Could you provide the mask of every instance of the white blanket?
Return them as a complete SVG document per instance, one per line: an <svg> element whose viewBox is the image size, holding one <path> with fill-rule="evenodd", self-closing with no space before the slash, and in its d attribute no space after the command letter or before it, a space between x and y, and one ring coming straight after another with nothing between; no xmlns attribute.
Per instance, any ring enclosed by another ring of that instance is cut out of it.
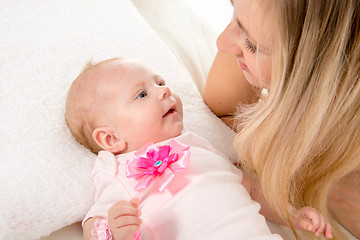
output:
<svg viewBox="0 0 360 240"><path fill-rule="evenodd" d="M4 0L0 5L0 50L1 54L0 67L1 85L0 104L2 117L0 124L1 171L0 176L1 187L0 230L0 239L37 239L65 226L81 220L93 202L94 188L89 175L94 162L94 155L74 141L67 128L64 119L64 106L67 89L87 61L91 59L95 61L121 56L137 58L147 63L163 76L170 87L181 96L184 104L184 114L185 130L191 130L208 139L213 145L233 159L235 155L232 149L232 141L235 134L210 112L204 103L188 72L178 61L169 49L149 26L129 0L33 0Z"/></svg>

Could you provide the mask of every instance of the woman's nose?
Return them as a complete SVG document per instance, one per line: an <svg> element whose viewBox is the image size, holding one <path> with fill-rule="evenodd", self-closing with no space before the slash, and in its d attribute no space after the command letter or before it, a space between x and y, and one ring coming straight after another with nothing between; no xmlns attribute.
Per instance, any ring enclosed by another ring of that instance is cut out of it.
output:
<svg viewBox="0 0 360 240"><path fill-rule="evenodd" d="M241 41L239 31L237 24L233 21L231 21L221 34L219 36L217 39L217 47L220 51L230 53L235 55L238 56L243 54L241 47L239 44Z"/></svg>
<svg viewBox="0 0 360 240"><path fill-rule="evenodd" d="M158 87L160 88L160 99L171 96L171 90L166 86L162 86Z"/></svg>

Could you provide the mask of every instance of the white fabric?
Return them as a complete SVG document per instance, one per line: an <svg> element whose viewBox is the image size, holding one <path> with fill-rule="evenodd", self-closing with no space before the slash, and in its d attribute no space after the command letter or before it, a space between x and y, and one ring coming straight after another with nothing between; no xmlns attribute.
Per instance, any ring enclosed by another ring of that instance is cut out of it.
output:
<svg viewBox="0 0 360 240"><path fill-rule="evenodd" d="M95 203L85 217L84 221L91 217L98 217L107 218L108 209L119 200L129 200L134 197L138 197L140 201L142 225L140 230L143 240L155 239L162 240L191 239L204 240L212 239L216 240L223 239L233 240L242 239L267 239L283 239L279 236L271 234L263 216L259 214L260 205L252 200L244 187L240 184L242 180L242 172L238 169L225 157L214 148L209 142L195 134L188 132L174 139L190 147L190 159L188 167L182 171L176 172L174 178L163 192L158 191L156 185L156 179L145 189L138 192L133 190L140 179L126 178L126 167L127 161L135 158L134 152L122 154L116 156L109 152L101 151L98 155L92 175L97 190ZM161 146L167 144L170 140L155 144Z"/></svg>
<svg viewBox="0 0 360 240"><path fill-rule="evenodd" d="M184 104L184 117L185 129L193 131L207 139L217 148L234 160L235 154L232 149L232 141L235 134L210 112L203 102L189 74L172 53L145 21L129 0L52 0L48 1L6 0L0 3L0 49L1 55L0 70L1 82L0 105L2 116L0 127L1 138L0 145L2 151L0 177L1 182L0 239L37 239L65 226L81 220L93 202L94 189L90 176L94 161L94 155L74 141L67 128L64 119L64 108L66 92L70 84L88 60L92 59L96 61L119 56L133 57L146 62L164 77L171 89L180 95Z"/></svg>
<svg viewBox="0 0 360 240"><path fill-rule="evenodd" d="M142 15L153 29L155 29L161 38L169 47L183 66L189 71L200 93L204 91L205 80L217 50L215 42L217 35L213 28L201 20L183 0L170 1L168 0L131 0Z"/></svg>
<svg viewBox="0 0 360 240"><path fill-rule="evenodd" d="M131 0L138 10L149 24L169 47L178 59L187 69L201 94L203 92L207 75L217 50L216 43L216 39L229 23L232 17L233 9L231 2L222 0L177 0L173 1L165 0Z"/></svg>

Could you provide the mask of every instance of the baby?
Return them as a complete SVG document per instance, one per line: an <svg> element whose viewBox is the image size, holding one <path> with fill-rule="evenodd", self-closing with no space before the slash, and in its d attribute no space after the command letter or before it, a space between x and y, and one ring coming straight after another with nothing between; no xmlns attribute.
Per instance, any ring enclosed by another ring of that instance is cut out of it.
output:
<svg viewBox="0 0 360 240"><path fill-rule="evenodd" d="M260 205L251 199L248 193L252 191L250 180L223 155L207 141L194 133L188 132L183 134L183 110L180 98L167 87L164 80L145 65L131 59L119 58L104 61L87 67L77 78L70 87L66 102L66 121L76 140L98 155L92 174L96 189L95 202L84 219L83 226L84 239L140 239L140 232L142 239L260 239L281 239L278 235L272 234L266 224L264 217L259 213ZM314 209L306 207L294 212L293 220L296 228L311 231L318 235L324 231L325 237L331 237L331 228L327 221ZM259 203L266 204L263 199L259 199Z"/></svg>

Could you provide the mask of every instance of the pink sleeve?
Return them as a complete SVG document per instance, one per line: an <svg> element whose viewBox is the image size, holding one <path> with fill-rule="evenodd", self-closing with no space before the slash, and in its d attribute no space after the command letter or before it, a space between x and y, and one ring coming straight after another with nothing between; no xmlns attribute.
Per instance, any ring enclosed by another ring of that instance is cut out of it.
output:
<svg viewBox="0 0 360 240"><path fill-rule="evenodd" d="M115 156L111 152L101 151L98 155L92 174L93 181L95 185L96 190L95 199L94 203L87 214L83 220L83 223L88 219L92 217L98 217L107 218L108 214L108 209L115 203L120 200L129 200L129 194L123 186L120 179L117 177L118 167L118 163Z"/></svg>

